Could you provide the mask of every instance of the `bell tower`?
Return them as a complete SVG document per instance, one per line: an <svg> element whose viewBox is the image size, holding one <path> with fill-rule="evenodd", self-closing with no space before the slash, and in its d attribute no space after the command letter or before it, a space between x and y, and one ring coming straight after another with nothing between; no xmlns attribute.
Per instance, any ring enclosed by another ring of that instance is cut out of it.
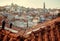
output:
<svg viewBox="0 0 60 41"><path fill-rule="evenodd" d="M45 14L45 1L43 4L43 11Z"/></svg>

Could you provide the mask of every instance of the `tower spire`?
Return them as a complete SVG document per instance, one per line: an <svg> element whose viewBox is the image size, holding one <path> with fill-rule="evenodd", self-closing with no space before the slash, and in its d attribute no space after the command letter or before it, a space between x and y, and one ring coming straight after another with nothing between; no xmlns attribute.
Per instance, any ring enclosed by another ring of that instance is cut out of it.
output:
<svg viewBox="0 0 60 41"><path fill-rule="evenodd" d="M13 3L13 0L10 1L12 1L11 3L13 6L14 1Z"/></svg>
<svg viewBox="0 0 60 41"><path fill-rule="evenodd" d="M43 8L45 9L45 1L43 4Z"/></svg>
<svg viewBox="0 0 60 41"><path fill-rule="evenodd" d="M43 10L45 14L45 1L43 4Z"/></svg>

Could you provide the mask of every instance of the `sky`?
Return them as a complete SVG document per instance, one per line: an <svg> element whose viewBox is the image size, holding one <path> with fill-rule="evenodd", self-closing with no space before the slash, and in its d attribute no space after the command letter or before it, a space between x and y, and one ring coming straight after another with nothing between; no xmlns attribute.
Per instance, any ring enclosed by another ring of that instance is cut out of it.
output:
<svg viewBox="0 0 60 41"><path fill-rule="evenodd" d="M9 5L12 3L16 4L20 6L28 7L33 8L43 8L43 4L45 1L46 7L47 8L60 8L60 0L0 0L0 6Z"/></svg>

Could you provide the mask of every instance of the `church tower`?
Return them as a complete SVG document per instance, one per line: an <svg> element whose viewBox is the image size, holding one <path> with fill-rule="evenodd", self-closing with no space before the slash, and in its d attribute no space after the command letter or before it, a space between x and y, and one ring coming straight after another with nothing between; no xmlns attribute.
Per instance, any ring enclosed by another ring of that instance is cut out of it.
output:
<svg viewBox="0 0 60 41"><path fill-rule="evenodd" d="M43 11L45 14L45 1L43 4Z"/></svg>
<svg viewBox="0 0 60 41"><path fill-rule="evenodd" d="M45 1L43 4L43 8L45 9Z"/></svg>

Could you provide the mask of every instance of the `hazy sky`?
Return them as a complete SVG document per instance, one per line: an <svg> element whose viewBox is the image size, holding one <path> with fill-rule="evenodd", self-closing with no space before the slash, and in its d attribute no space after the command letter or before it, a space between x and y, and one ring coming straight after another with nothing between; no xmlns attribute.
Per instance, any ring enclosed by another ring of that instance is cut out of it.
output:
<svg viewBox="0 0 60 41"><path fill-rule="evenodd" d="M60 0L0 0L0 6L9 5L13 2L15 4L19 4L17 5L27 7L36 8L42 8L43 6L43 2L45 2L46 6L46 8L60 8Z"/></svg>

